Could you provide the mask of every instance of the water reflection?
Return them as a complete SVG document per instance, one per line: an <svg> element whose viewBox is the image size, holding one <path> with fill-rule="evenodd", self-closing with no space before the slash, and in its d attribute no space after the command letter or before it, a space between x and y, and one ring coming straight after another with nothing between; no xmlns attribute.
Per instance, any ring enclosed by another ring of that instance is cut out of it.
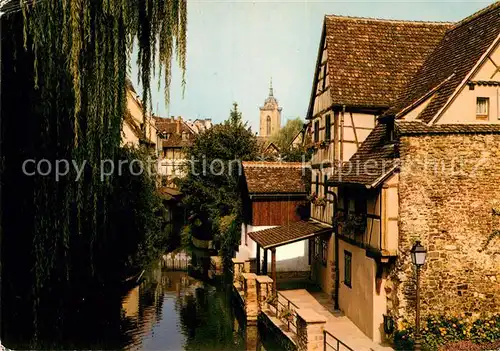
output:
<svg viewBox="0 0 500 351"><path fill-rule="evenodd" d="M223 290L189 277L186 272L167 272L157 268L146 274L141 285L132 289L122 301L123 317L125 321L125 331L129 339L128 344L123 349L132 350L246 350L245 344L240 328L235 329L235 316L231 307L230 296Z"/></svg>
<svg viewBox="0 0 500 351"><path fill-rule="evenodd" d="M121 297L101 291L95 298L86 300L66 313L64 329L59 329L38 339L36 344L27 344L24 333L11 334L6 346L11 349L42 349L149 350L238 350L266 351L282 349L267 341L262 344L257 327L245 327L241 307L232 302L233 297L230 287L223 284L212 285L191 277L185 272L166 271L157 266L144 273L144 278L140 285L133 288Z"/></svg>

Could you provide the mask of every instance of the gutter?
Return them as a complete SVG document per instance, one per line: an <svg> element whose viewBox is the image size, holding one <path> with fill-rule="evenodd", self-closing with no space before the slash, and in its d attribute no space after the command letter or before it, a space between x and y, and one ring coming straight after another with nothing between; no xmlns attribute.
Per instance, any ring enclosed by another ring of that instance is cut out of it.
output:
<svg viewBox="0 0 500 351"><path fill-rule="evenodd" d="M251 200L258 199L281 198L288 198L286 199L293 198L300 198L307 197L308 193L306 192L303 192L299 193L259 193L249 194L249 197Z"/></svg>

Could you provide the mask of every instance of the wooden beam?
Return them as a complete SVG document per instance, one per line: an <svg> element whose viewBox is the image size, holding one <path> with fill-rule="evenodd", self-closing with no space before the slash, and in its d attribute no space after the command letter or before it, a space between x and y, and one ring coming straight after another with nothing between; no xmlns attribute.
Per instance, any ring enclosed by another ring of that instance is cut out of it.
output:
<svg viewBox="0 0 500 351"><path fill-rule="evenodd" d="M264 249L264 257L263 262L264 260L263 267L263 274L266 275L268 274L268 249Z"/></svg>
<svg viewBox="0 0 500 351"><path fill-rule="evenodd" d="M352 112L350 112L351 123L355 139L355 142L358 149L359 147L359 143L357 135L356 128L354 122L354 120Z"/></svg>
<svg viewBox="0 0 500 351"><path fill-rule="evenodd" d="M261 269L261 265L260 254L261 248L259 244L257 244L256 262L256 269L257 275L260 275Z"/></svg>
<svg viewBox="0 0 500 351"><path fill-rule="evenodd" d="M271 267L273 283L273 293L276 297L277 295L277 283L276 264L276 248L271 248L271 255L272 253L271 262Z"/></svg>

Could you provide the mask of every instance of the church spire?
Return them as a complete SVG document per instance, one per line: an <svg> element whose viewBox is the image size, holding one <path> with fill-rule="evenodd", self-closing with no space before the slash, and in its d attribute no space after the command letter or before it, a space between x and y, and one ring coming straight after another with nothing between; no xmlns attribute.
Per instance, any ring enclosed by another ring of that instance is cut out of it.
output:
<svg viewBox="0 0 500 351"><path fill-rule="evenodd" d="M272 80L272 76L270 79L270 83L269 96L272 97L273 97L273 93Z"/></svg>

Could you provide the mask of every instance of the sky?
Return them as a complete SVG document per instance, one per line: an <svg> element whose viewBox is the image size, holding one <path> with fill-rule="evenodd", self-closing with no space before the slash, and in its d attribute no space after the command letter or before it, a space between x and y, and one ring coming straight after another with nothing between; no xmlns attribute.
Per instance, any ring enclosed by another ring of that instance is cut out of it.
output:
<svg viewBox="0 0 500 351"><path fill-rule="evenodd" d="M269 93L269 83L272 76L274 94L282 108L282 126L289 119L298 117L305 118L310 96L324 14L394 19L434 21L457 21L492 3L492 1L441 2L319 1L210 1L188 0L187 53L187 83L183 97L179 70L174 61L171 89L171 103L166 106L163 93L163 84L157 91L157 80L152 80L152 98L153 112L161 117L181 116L185 119L210 118L217 124L227 118L233 102L237 102L245 120L247 120L254 131L258 131L259 111ZM137 87L137 68L132 58L131 77Z"/></svg>

